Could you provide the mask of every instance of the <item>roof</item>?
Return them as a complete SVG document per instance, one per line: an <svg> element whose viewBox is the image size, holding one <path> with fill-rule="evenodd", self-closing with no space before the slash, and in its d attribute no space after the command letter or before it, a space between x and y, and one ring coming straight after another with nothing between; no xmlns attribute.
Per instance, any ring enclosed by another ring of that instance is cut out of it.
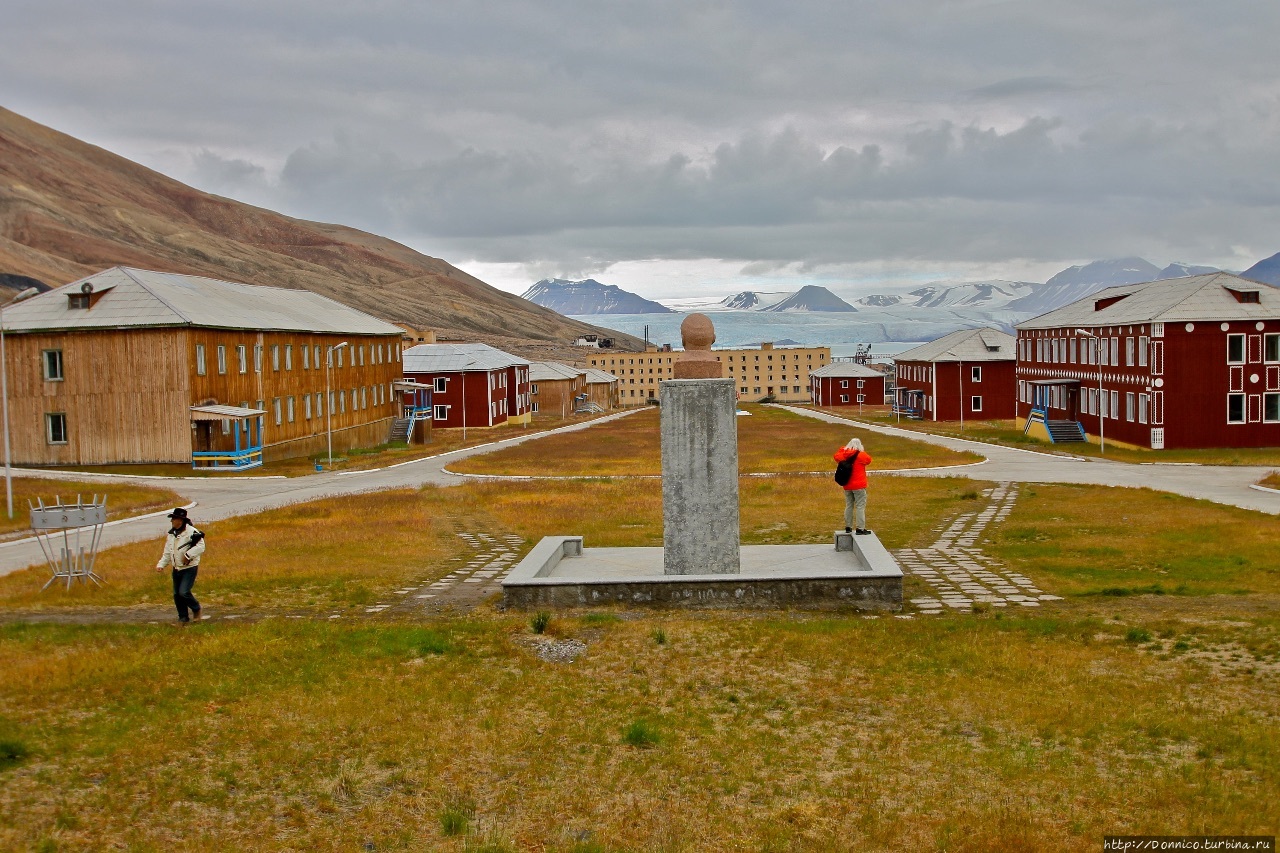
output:
<svg viewBox="0 0 1280 853"><path fill-rule="evenodd" d="M584 374L584 370L556 362L548 362L536 361L530 363L530 369L529 378L531 382L540 382L564 380L573 380Z"/></svg>
<svg viewBox="0 0 1280 853"><path fill-rule="evenodd" d="M402 335L399 327L310 291L243 284L202 277L121 267L114 267L38 295L4 310L5 329L12 332L189 326L238 329L293 331L362 335ZM82 293L87 285L98 295L90 308L70 308L68 294Z"/></svg>
<svg viewBox="0 0 1280 853"><path fill-rule="evenodd" d="M455 344L445 343L441 344L420 344L404 351L402 357L403 370L406 374L425 373L442 373L498 370L514 366L530 366L529 361L484 344L472 343Z"/></svg>
<svg viewBox="0 0 1280 853"><path fill-rule="evenodd" d="M210 421L233 420L264 415L265 410L225 405L190 406L192 421Z"/></svg>
<svg viewBox="0 0 1280 853"><path fill-rule="evenodd" d="M885 374L865 365L854 362L833 362L810 372L810 377L867 378L884 378Z"/></svg>
<svg viewBox="0 0 1280 853"><path fill-rule="evenodd" d="M1035 329L1084 326L1089 327L1158 322L1261 320L1280 318L1280 289L1227 273L1213 273L1111 287L1097 292L1077 301L1018 324L1017 329ZM1258 302L1241 302L1233 295L1232 291L1257 293Z"/></svg>
<svg viewBox="0 0 1280 853"><path fill-rule="evenodd" d="M602 370L594 368L584 368L587 384L602 384L613 383L619 381L617 376Z"/></svg>
<svg viewBox="0 0 1280 853"><path fill-rule="evenodd" d="M899 354L893 358L895 362L925 361L930 362L972 362L1015 361L1015 337L999 330L990 328L960 330L933 341Z"/></svg>

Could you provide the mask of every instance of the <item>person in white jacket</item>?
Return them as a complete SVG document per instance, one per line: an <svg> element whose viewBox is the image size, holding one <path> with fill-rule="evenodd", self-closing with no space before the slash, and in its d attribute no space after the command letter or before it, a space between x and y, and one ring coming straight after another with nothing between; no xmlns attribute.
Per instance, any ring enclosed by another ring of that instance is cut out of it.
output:
<svg viewBox="0 0 1280 853"><path fill-rule="evenodd" d="M168 534L162 556L156 567L158 573L171 566L175 604L180 624L201 620L201 606L192 592L201 558L206 548L203 535L189 520L187 510L180 507L175 509L167 516L171 521L171 528Z"/></svg>

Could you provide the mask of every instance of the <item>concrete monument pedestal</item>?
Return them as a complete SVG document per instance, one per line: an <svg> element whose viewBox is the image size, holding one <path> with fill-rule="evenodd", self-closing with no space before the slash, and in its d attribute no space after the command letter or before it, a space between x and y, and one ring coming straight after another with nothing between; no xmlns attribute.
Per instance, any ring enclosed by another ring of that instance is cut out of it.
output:
<svg viewBox="0 0 1280 853"><path fill-rule="evenodd" d="M860 609L899 609L902 599L902 570L874 534L857 536L837 531L833 545L739 545L739 520L736 397L733 379L723 379L723 367L709 351L715 335L709 318L694 313L681 326L686 351L675 365L674 377L660 385L664 547L584 548L581 536L545 536L502 582L505 605L518 608L586 606L613 603L671 606L772 607L854 607ZM833 483L832 514L840 509Z"/></svg>

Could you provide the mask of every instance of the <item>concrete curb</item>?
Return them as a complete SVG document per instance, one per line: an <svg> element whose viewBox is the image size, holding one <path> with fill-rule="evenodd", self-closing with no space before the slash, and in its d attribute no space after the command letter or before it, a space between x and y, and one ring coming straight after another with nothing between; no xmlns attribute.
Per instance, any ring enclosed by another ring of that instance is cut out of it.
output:
<svg viewBox="0 0 1280 853"><path fill-rule="evenodd" d="M290 479L284 475L196 477L171 476L165 475L143 475L88 472L72 472L50 471L39 469L25 469L13 468L12 472L14 476L24 476L42 479L61 480L72 480L84 477L91 477L107 479L192 481L253 480L267 480Z"/></svg>
<svg viewBox="0 0 1280 853"><path fill-rule="evenodd" d="M173 510L163 509L155 512L119 519L105 523L103 528L157 517L166 516ZM37 541L35 536L29 536L19 539L10 540L0 543L0 548ZM189 510L198 506L198 501L193 501L181 508Z"/></svg>
<svg viewBox="0 0 1280 853"><path fill-rule="evenodd" d="M442 466L441 471L448 475L469 478L504 481L570 481L632 479L662 479L660 474L643 475L629 474L565 475L508 475L456 472ZM989 460L985 459L976 462L953 465L900 469L891 469L867 470L867 475L907 475L917 472L929 472L973 467L988 464ZM833 471L798 471L796 472L752 472L740 473L739 477L765 478L794 476L821 477L831 476Z"/></svg>
<svg viewBox="0 0 1280 853"><path fill-rule="evenodd" d="M1262 486L1258 484L1251 484L1250 488L1255 490L1272 493L1280 494L1280 489L1271 488L1271 487Z"/></svg>

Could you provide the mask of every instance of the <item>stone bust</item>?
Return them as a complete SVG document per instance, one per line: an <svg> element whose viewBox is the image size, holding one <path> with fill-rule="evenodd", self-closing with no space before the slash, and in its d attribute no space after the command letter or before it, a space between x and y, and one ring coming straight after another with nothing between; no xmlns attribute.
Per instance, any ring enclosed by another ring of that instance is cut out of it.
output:
<svg viewBox="0 0 1280 853"><path fill-rule="evenodd" d="M681 334L683 351L675 361L673 375L674 379L718 379L724 377L724 365L711 353L711 347L716 339L713 323L709 317L700 313L692 313L681 323Z"/></svg>

